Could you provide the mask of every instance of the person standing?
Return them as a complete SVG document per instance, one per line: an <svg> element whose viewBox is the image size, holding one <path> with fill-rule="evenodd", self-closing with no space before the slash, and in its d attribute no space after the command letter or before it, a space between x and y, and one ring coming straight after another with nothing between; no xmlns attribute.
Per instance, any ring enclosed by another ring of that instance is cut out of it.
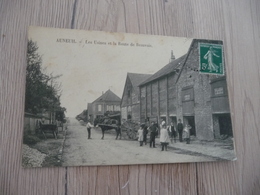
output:
<svg viewBox="0 0 260 195"><path fill-rule="evenodd" d="M183 126L183 122L182 124L181 119L178 119L177 129L179 134L179 141L182 142Z"/></svg>
<svg viewBox="0 0 260 195"><path fill-rule="evenodd" d="M88 133L88 139L91 139L91 128L94 127L90 122L90 120L88 120L88 122L86 126Z"/></svg>
<svg viewBox="0 0 260 195"><path fill-rule="evenodd" d="M143 130L143 141L145 144L146 146L147 142L147 136L148 132L147 128L149 128L144 124L142 124Z"/></svg>
<svg viewBox="0 0 260 195"><path fill-rule="evenodd" d="M157 128L154 122L153 121L150 127L149 126L150 134L150 149L151 147L156 148L155 145L155 138L157 134Z"/></svg>
<svg viewBox="0 0 260 195"><path fill-rule="evenodd" d="M141 125L137 133L138 133L138 141L140 142L140 146L143 146L143 126Z"/></svg>
<svg viewBox="0 0 260 195"><path fill-rule="evenodd" d="M164 148L166 152L167 150L167 144L168 146L170 139L169 141L169 136L168 132L166 128L166 123L163 121L161 125L160 137L160 141L162 148L161 152L162 151L164 151Z"/></svg>
<svg viewBox="0 0 260 195"><path fill-rule="evenodd" d="M121 128L120 125L118 121L116 122L117 127L116 127L116 141L118 138L119 137L119 139L121 140ZM119 136L120 136L120 137Z"/></svg>
<svg viewBox="0 0 260 195"><path fill-rule="evenodd" d="M170 127L169 125L168 129L170 136L171 144L172 142L173 138L175 143L176 143L177 133L174 126L173 122L171 122Z"/></svg>
<svg viewBox="0 0 260 195"><path fill-rule="evenodd" d="M186 139L186 144L190 144L190 132L191 126L187 123L186 122L184 129L184 137L183 135L184 139L185 141Z"/></svg>

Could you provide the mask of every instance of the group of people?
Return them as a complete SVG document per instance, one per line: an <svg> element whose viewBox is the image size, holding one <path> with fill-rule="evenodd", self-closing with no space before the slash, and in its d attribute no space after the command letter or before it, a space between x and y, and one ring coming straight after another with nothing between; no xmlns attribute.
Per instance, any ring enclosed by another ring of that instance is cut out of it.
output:
<svg viewBox="0 0 260 195"><path fill-rule="evenodd" d="M158 125L155 124L155 122L151 122L151 126L147 127L145 124L141 124L139 129L138 132L138 140L141 147L145 143L146 146L147 142L147 135L149 131L150 133L150 148L155 148L155 140L156 136L160 135L160 141L162 149L161 148L162 151L166 150L167 152L167 147L170 142L173 143L173 139L176 144L177 137L179 134L179 141L183 143L183 139L185 140L187 144L190 144L190 131L191 127L187 122L184 126L180 119L179 118L177 126L177 131L172 121L169 126L167 126L165 121L162 121L162 122L159 129ZM160 129L160 134L159 132Z"/></svg>
<svg viewBox="0 0 260 195"><path fill-rule="evenodd" d="M162 151L166 150L167 152L167 147L171 141L172 144L174 139L174 143L176 143L177 138L179 135L179 141L182 142L185 140L187 144L190 144L190 131L191 127L187 122L184 126L181 120L180 118L178 121L177 127L176 125L177 131L172 121L169 126L167 126L165 121L161 121L160 129L158 126L154 121L151 122L151 126L146 126L145 124L141 124L139 129L137 133L138 140L140 144L140 146L143 146L143 144L147 145L147 136L150 131L150 148L156 148L155 143L155 138L159 135ZM88 139L91 139L91 128L94 127L89 120L86 126L88 133ZM119 126L119 124L117 129L116 127L116 139L120 138L121 140L121 131Z"/></svg>

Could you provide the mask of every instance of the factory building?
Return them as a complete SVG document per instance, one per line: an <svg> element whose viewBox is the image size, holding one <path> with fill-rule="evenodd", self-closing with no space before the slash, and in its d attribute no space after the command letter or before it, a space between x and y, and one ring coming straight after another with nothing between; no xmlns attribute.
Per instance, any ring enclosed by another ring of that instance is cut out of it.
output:
<svg viewBox="0 0 260 195"><path fill-rule="evenodd" d="M154 121L160 123L163 119L168 124L174 122L176 126L178 118L182 120L184 124L188 122L191 127L191 134L201 140L212 140L219 137L221 135L227 135L232 136L232 127L230 114L226 76L222 75L218 76L210 74L201 74L199 70L200 55L199 54L199 43L202 43L222 45L222 42L218 41L198 40L194 38L187 53L177 59L171 57L172 61L145 81L139 85L140 91L140 121Z"/></svg>

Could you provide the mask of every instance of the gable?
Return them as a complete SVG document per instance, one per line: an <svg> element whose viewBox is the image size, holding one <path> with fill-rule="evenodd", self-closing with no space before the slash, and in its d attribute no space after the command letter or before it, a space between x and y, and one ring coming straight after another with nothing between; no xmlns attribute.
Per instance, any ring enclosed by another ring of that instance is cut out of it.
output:
<svg viewBox="0 0 260 195"><path fill-rule="evenodd" d="M100 102L121 102L121 98L120 98L114 93L109 89L110 90L108 90L102 95L93 102L93 103Z"/></svg>
<svg viewBox="0 0 260 195"><path fill-rule="evenodd" d="M132 91L133 87L132 83L128 75L127 75L124 88L121 102L121 106L124 106L128 104L128 92L129 90Z"/></svg>

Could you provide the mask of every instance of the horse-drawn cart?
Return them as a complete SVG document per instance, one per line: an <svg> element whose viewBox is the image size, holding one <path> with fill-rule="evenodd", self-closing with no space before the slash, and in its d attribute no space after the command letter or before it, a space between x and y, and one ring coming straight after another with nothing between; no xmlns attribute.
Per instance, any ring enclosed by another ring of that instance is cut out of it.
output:
<svg viewBox="0 0 260 195"><path fill-rule="evenodd" d="M117 134L117 131L120 131L120 127L116 125L103 124L99 124L97 125L101 128L102 132L102 136L101 139L104 139L104 135L105 131L114 129L116 132Z"/></svg>
<svg viewBox="0 0 260 195"><path fill-rule="evenodd" d="M121 128L122 132L125 133L127 134L125 135L127 135L129 139L136 140L138 139L137 134L137 132L139 128L139 124L136 122L130 120L126 120L126 121L122 123Z"/></svg>
<svg viewBox="0 0 260 195"><path fill-rule="evenodd" d="M46 140L47 138L45 134L48 133L52 133L55 139L57 139L58 131L58 126L55 124L41 124L40 129L40 131L44 136Z"/></svg>
<svg viewBox="0 0 260 195"><path fill-rule="evenodd" d="M105 131L115 129L117 135L116 140L120 134L120 138L121 138L121 134L124 138L124 139L137 140L137 132L139 128L140 124L136 122L130 120L124 121L120 126L120 124L119 120L108 116L105 117L102 117L95 121L94 123L95 127L97 125L101 128L102 132L102 138L100 139L104 139L104 135Z"/></svg>

